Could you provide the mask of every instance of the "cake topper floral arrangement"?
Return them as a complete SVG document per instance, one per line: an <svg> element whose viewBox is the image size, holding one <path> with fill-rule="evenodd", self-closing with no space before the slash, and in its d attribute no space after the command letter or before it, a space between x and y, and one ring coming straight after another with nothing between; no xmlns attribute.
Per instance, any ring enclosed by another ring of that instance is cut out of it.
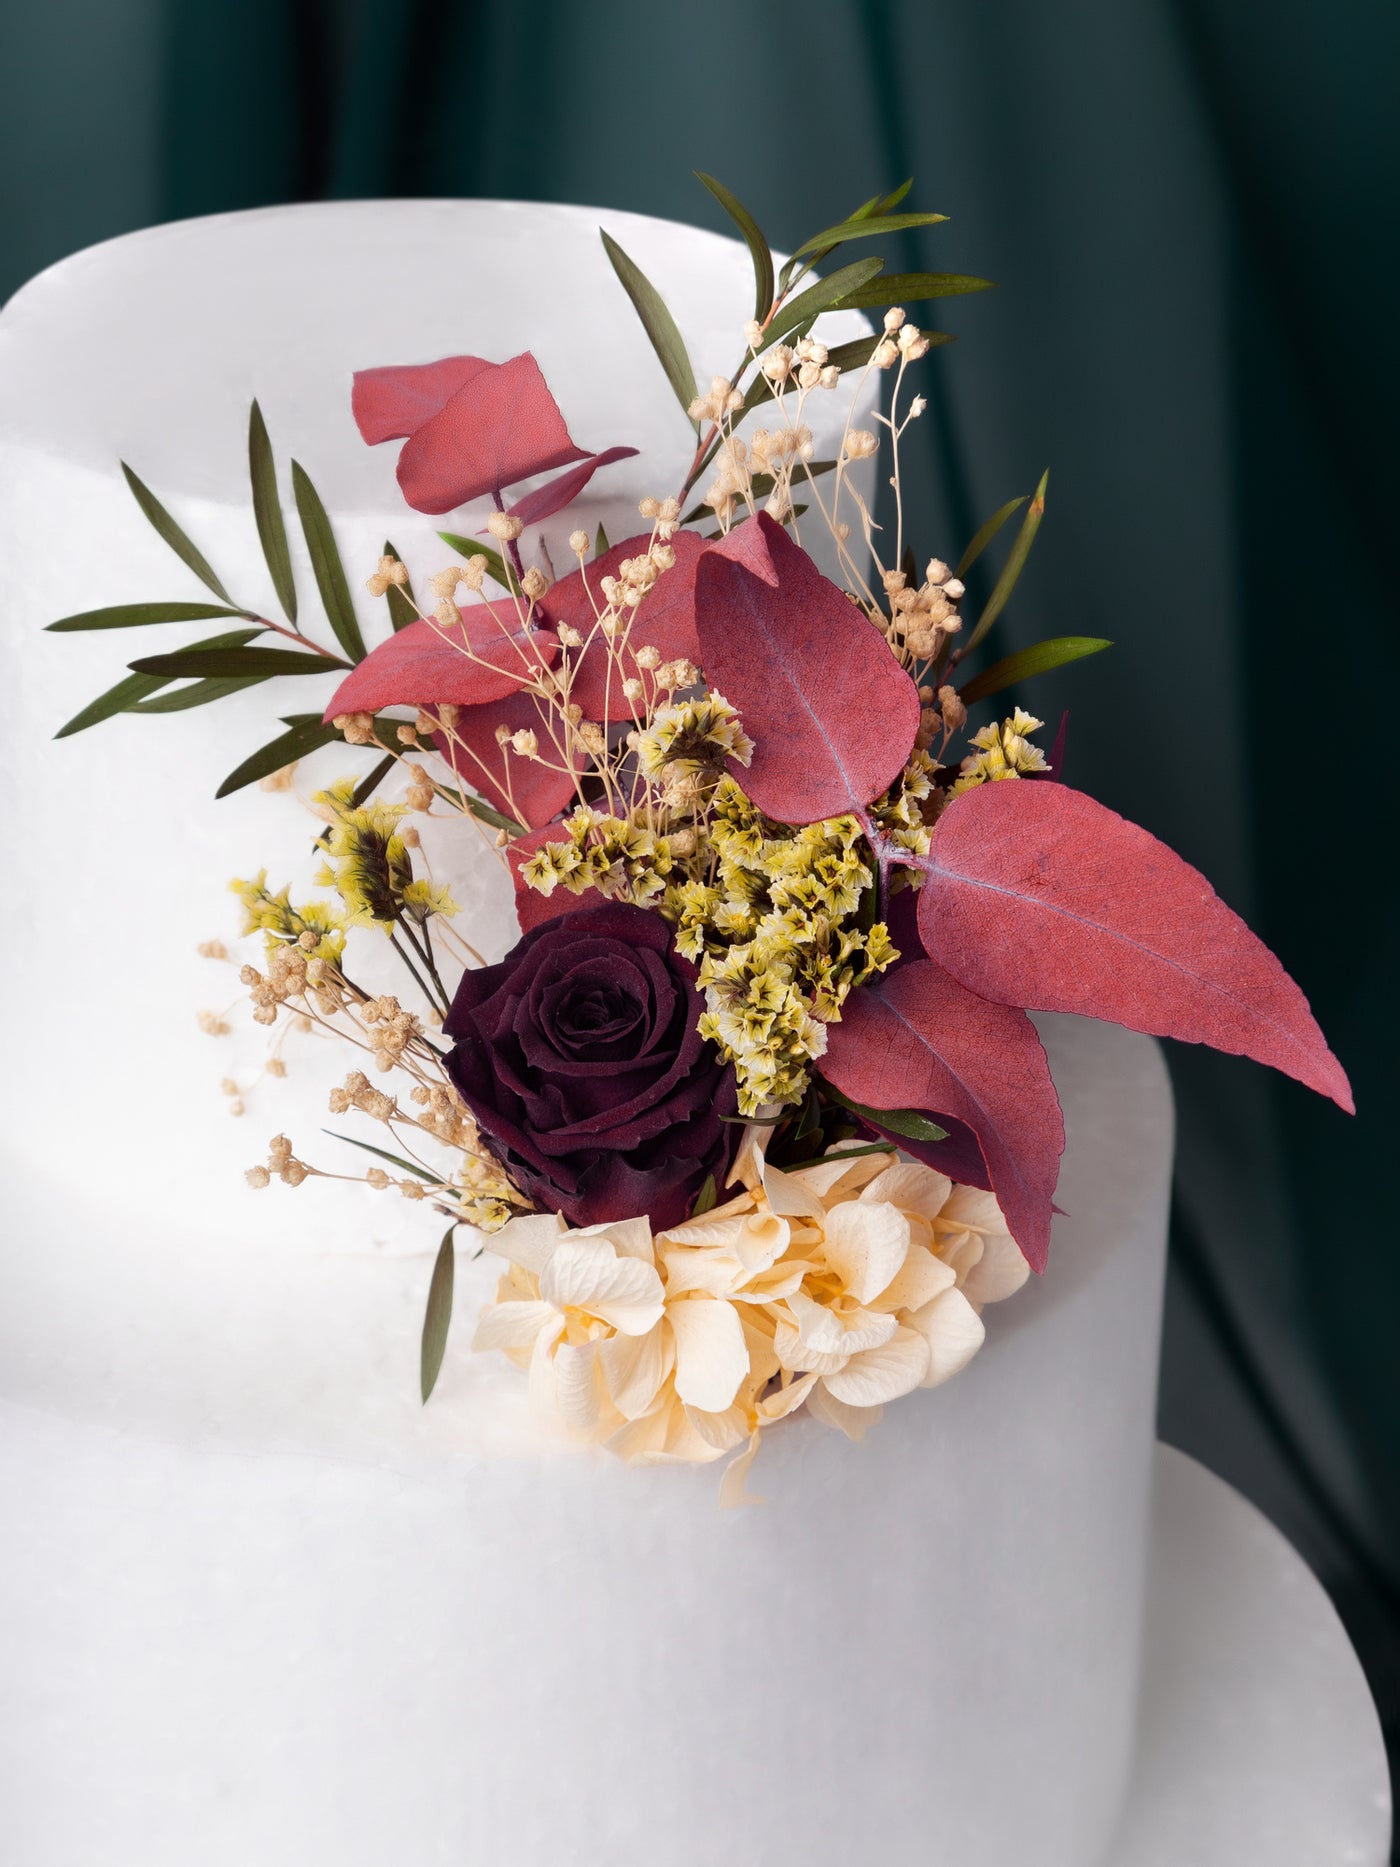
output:
<svg viewBox="0 0 1400 1867"><path fill-rule="evenodd" d="M259 1023L332 1031L361 1053L330 1105L378 1127L365 1182L433 1205L449 1220L430 1282L421 1361L425 1401L444 1360L459 1228L501 1256L505 1271L474 1340L518 1362L541 1409L632 1462L733 1460L737 1486L765 1427L801 1409L858 1438L886 1403L957 1373L983 1341L981 1310L1045 1268L1064 1127L1032 1011L1070 1011L1256 1058L1351 1108L1348 1086L1294 982L1197 872L1150 835L1062 781L1064 733L1047 753L1029 712L969 724L980 703L1108 643L1058 637L965 673L1021 573L1044 511L1045 485L993 515L956 562L916 557L900 487L899 442L924 409L911 377L934 342L903 307L986 283L947 273L888 275L865 255L817 277L829 257L941 216L901 211L908 184L804 242L779 269L751 214L717 181L701 177L740 229L753 259L754 303L734 373L698 389L683 339L657 290L606 233L603 241L696 439L684 482L641 500L639 531L616 545L576 528L557 567L540 530L630 448L580 448L531 354L370 368L355 376L352 412L368 445L401 442L397 479L412 510L439 515L490 501L480 535L439 534L454 554L421 603L392 544L367 579L385 623L368 649L326 512L302 467L290 469L294 503L334 649L303 626L268 431L255 403L248 432L253 510L281 620L234 600L197 547L134 472L123 469L143 512L215 600L136 604L64 618L58 631L219 619L223 634L152 657L63 728L205 704L280 675L329 680L329 693L238 767L221 788L292 784L295 761L332 742L364 749L370 765L313 796L323 824L318 899L255 878L234 884L263 950L240 969ZM457 902L429 870L417 824L443 817L492 844L514 880L521 938L506 954L478 955L453 933ZM886 408L818 460L807 411L857 371L880 376ZM1020 528L980 616L966 621L964 576L1019 510ZM357 983L356 944L385 941L405 969L402 996ZM879 328L829 349L814 326L832 308L874 309ZM253 1185L320 1176L280 1135ZM877 455L894 496L877 518L851 468ZM826 577L803 546L819 536L838 577Z"/></svg>

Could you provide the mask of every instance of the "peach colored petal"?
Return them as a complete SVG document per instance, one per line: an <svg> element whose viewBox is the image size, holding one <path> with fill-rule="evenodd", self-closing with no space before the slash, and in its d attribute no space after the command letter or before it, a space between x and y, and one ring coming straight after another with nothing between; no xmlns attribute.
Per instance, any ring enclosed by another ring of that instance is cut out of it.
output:
<svg viewBox="0 0 1400 1867"><path fill-rule="evenodd" d="M611 1246L601 1241L571 1239L556 1246L540 1275L541 1297L559 1309L575 1309L603 1320L624 1334L641 1335L656 1324L664 1308L664 1289L655 1267L634 1258L619 1258Z"/></svg>
<svg viewBox="0 0 1400 1867"><path fill-rule="evenodd" d="M851 1406L870 1407L886 1403L910 1393L924 1381L929 1369L930 1347L927 1338L916 1328L901 1326L886 1344L852 1356L843 1370L824 1377L822 1383L828 1395Z"/></svg>
<svg viewBox="0 0 1400 1867"><path fill-rule="evenodd" d="M900 1161L887 1168L873 1179L860 1193L861 1201L885 1200L907 1214L914 1214L931 1221L939 1215L950 1195L952 1183L948 1177L920 1163Z"/></svg>
<svg viewBox="0 0 1400 1867"><path fill-rule="evenodd" d="M806 1410L811 1416L825 1425L840 1431L853 1441L859 1441L883 1416L883 1407L854 1407L834 1398L819 1381L808 1396Z"/></svg>
<svg viewBox="0 0 1400 1867"><path fill-rule="evenodd" d="M555 1322L558 1313L543 1300L499 1302L482 1310L471 1345L474 1351L532 1348L541 1331Z"/></svg>
<svg viewBox="0 0 1400 1867"><path fill-rule="evenodd" d="M616 1335L597 1344L599 1362L614 1406L628 1420L638 1419L652 1406L669 1371L666 1333L659 1324L641 1336Z"/></svg>
<svg viewBox="0 0 1400 1867"><path fill-rule="evenodd" d="M748 1352L739 1314L732 1304L722 1300L691 1298L667 1306L666 1315L674 1336L676 1351L675 1390L683 1402L702 1411L720 1413L732 1403L749 1368Z"/></svg>
<svg viewBox="0 0 1400 1867"><path fill-rule="evenodd" d="M884 1201L849 1200L834 1207L827 1216L825 1230L825 1257L832 1270L840 1277L852 1299L861 1304L870 1303L885 1290L902 1266L910 1246L910 1223L897 1206Z"/></svg>
<svg viewBox="0 0 1400 1867"><path fill-rule="evenodd" d="M929 1353L928 1365L922 1384L932 1388L964 1369L985 1340L985 1330L979 1315L960 1290L953 1288L946 1291L923 1308L908 1315L907 1324L926 1341Z"/></svg>

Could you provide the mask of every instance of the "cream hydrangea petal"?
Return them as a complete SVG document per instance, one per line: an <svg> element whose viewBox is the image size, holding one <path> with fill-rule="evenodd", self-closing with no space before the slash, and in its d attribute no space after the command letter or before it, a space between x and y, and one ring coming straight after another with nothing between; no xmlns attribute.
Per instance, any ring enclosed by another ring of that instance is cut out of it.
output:
<svg viewBox="0 0 1400 1867"><path fill-rule="evenodd" d="M981 1346L986 1334L980 1317L961 1290L955 1288L946 1291L923 1308L907 1315L906 1320L911 1329L918 1332L926 1341L929 1353L928 1365L922 1384L932 1388L963 1370Z"/></svg>
<svg viewBox="0 0 1400 1867"><path fill-rule="evenodd" d="M821 1223L825 1216L825 1206L814 1187L809 1185L804 1174L788 1175L764 1161L762 1182L771 1212L787 1218L809 1218Z"/></svg>
<svg viewBox="0 0 1400 1867"><path fill-rule="evenodd" d="M490 1249L535 1275L539 1275L561 1236L567 1232L567 1225L558 1213L522 1215L511 1220L488 1240Z"/></svg>
<svg viewBox="0 0 1400 1867"><path fill-rule="evenodd" d="M989 1191L956 1183L940 1215L941 1220L953 1229L1002 1234L1007 1232L1006 1222L994 1195Z"/></svg>
<svg viewBox="0 0 1400 1867"><path fill-rule="evenodd" d="M665 1330L658 1324L642 1336L616 1335L597 1343L597 1352L604 1379L614 1406L628 1420L637 1419L652 1406L669 1371Z"/></svg>
<svg viewBox="0 0 1400 1867"><path fill-rule="evenodd" d="M770 1268L787 1251L791 1238L791 1227L785 1219L772 1213L756 1213L742 1222L735 1249L748 1277L758 1275Z"/></svg>
<svg viewBox="0 0 1400 1867"><path fill-rule="evenodd" d="M747 1491L746 1480L761 1443L761 1434L756 1429L750 1437L747 1448L727 1465L721 1480L720 1501L723 1508L732 1509L747 1504L761 1504L766 1500Z"/></svg>
<svg viewBox="0 0 1400 1867"><path fill-rule="evenodd" d="M959 1284L963 1284L981 1259L984 1251L984 1239L981 1234L964 1230L948 1233L940 1225L933 1246L940 1260L949 1266Z"/></svg>
<svg viewBox="0 0 1400 1867"><path fill-rule="evenodd" d="M707 1412L722 1412L732 1403L750 1366L743 1326L738 1311L727 1301L693 1297L667 1306L666 1315L674 1336L676 1355L675 1390L683 1402Z"/></svg>
<svg viewBox="0 0 1400 1867"><path fill-rule="evenodd" d="M554 1366L554 1351L561 1339L566 1325L564 1316L556 1314L549 1325L541 1330L536 1337L529 1367L528 1382L528 1395L531 1408L539 1417L557 1418L556 1380Z"/></svg>
<svg viewBox="0 0 1400 1867"><path fill-rule="evenodd" d="M960 1281L960 1286L971 1303L978 1305L1003 1300L1018 1291L1030 1276L1030 1265L1010 1234L991 1233L984 1237L982 1251L977 1261Z"/></svg>
<svg viewBox="0 0 1400 1867"><path fill-rule="evenodd" d="M883 1406L865 1407L851 1406L833 1397L819 1380L808 1396L806 1410L811 1416L823 1424L840 1431L853 1441L860 1441L869 1429L880 1422L883 1414Z"/></svg>
<svg viewBox="0 0 1400 1867"><path fill-rule="evenodd" d="M598 1389L598 1365L595 1345L591 1342L579 1345L560 1343L554 1354L555 1400L560 1414L572 1431L589 1434L598 1424L600 1413L600 1397Z"/></svg>
<svg viewBox="0 0 1400 1867"><path fill-rule="evenodd" d="M838 1149L836 1158L828 1158L790 1177L796 1178L818 1195L829 1208L836 1200L854 1197L862 1187L881 1173L897 1158L894 1151L842 1158Z"/></svg>
<svg viewBox="0 0 1400 1867"><path fill-rule="evenodd" d="M786 1417L797 1410L809 1396L818 1378L814 1372L803 1376L778 1389L758 1402L756 1410L761 1419L767 1422L774 1422Z"/></svg>
<svg viewBox="0 0 1400 1867"><path fill-rule="evenodd" d="M900 1269L878 1298L878 1308L896 1311L918 1309L955 1283L955 1273L950 1266L921 1245L912 1245Z"/></svg>
<svg viewBox="0 0 1400 1867"><path fill-rule="evenodd" d="M786 1323L780 1323L775 1331L773 1342L774 1352L780 1368L791 1373L824 1375L837 1372L845 1366L848 1356L845 1352L824 1352L805 1346L796 1328ZM892 1315L889 1320L892 1325L896 1321Z"/></svg>
<svg viewBox="0 0 1400 1867"><path fill-rule="evenodd" d="M749 1361L749 1381L760 1388L778 1373L781 1365L774 1349L774 1326L766 1313L745 1308L739 1312Z"/></svg>
<svg viewBox="0 0 1400 1867"><path fill-rule="evenodd" d="M673 1387L668 1385L655 1407L642 1419L625 1424L607 1439L606 1446L629 1464L648 1465L667 1463L709 1463L723 1456L723 1449L708 1444L695 1430Z"/></svg>
<svg viewBox="0 0 1400 1867"><path fill-rule="evenodd" d="M556 1321L557 1312L548 1304L540 1300L499 1302L481 1311L471 1346L476 1351L532 1348L540 1332Z"/></svg>
<svg viewBox="0 0 1400 1867"><path fill-rule="evenodd" d="M787 1306L804 1348L826 1354L850 1355L883 1345L893 1336L898 1326L895 1315L862 1309L843 1316L800 1289L787 1299Z"/></svg>
<svg viewBox="0 0 1400 1867"><path fill-rule="evenodd" d="M690 1292L711 1296L728 1296L744 1281L743 1267L732 1251L689 1246L678 1246L663 1250L662 1259L667 1299L673 1300Z"/></svg>
<svg viewBox="0 0 1400 1867"><path fill-rule="evenodd" d="M740 1235L744 1221L749 1214L745 1212L718 1217L713 1213L670 1229L657 1240L663 1256L671 1245L728 1250L732 1251Z"/></svg>
<svg viewBox="0 0 1400 1867"><path fill-rule="evenodd" d="M826 1217L824 1254L829 1267L840 1277L849 1295L861 1304L870 1303L883 1292L903 1265L910 1246L910 1224L897 1206L883 1201L867 1201L863 1198L835 1205Z"/></svg>
<svg viewBox="0 0 1400 1867"><path fill-rule="evenodd" d="M878 1200L887 1201L907 1214L914 1214L931 1221L939 1215L950 1195L953 1184L948 1177L920 1163L900 1161L887 1168L873 1179L860 1193L861 1201Z"/></svg>
<svg viewBox="0 0 1400 1867"><path fill-rule="evenodd" d="M558 1309L572 1308L605 1321L622 1333L640 1335L654 1326L664 1310L664 1288L655 1267L634 1258L619 1258L609 1243L572 1238L556 1246L540 1275L541 1296Z"/></svg>
<svg viewBox="0 0 1400 1867"><path fill-rule="evenodd" d="M579 1238L597 1238L612 1245L619 1257L634 1258L649 1264L654 1261L653 1239L649 1220L642 1216L623 1221L616 1221L585 1228L572 1235Z"/></svg>
<svg viewBox="0 0 1400 1867"><path fill-rule="evenodd" d="M720 1451L732 1450L750 1435L751 1427L747 1412L740 1404L736 1403L721 1412L708 1412L692 1407L687 1408L687 1417L692 1428L706 1443Z"/></svg>
<svg viewBox="0 0 1400 1867"><path fill-rule="evenodd" d="M923 1383L929 1369L930 1353L928 1340L918 1329L901 1326L886 1344L851 1357L845 1368L834 1374L823 1377L823 1385L829 1395L852 1406L868 1407L882 1404L904 1396Z"/></svg>

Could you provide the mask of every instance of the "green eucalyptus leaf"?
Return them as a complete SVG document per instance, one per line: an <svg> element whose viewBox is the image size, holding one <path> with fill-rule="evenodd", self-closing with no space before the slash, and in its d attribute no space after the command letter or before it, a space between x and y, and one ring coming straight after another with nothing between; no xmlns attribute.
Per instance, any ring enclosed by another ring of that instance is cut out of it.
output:
<svg viewBox="0 0 1400 1867"><path fill-rule="evenodd" d="M114 629L226 617L242 616L246 613L231 607L200 602L131 603L67 616L46 626L49 632L73 632Z"/></svg>
<svg viewBox="0 0 1400 1867"><path fill-rule="evenodd" d="M984 609L959 658L963 659L985 636L1004 609L1023 570L1043 518L1048 477L1048 469L1043 475L1030 501L1016 539Z"/></svg>
<svg viewBox="0 0 1400 1867"><path fill-rule="evenodd" d="M503 589L512 590L513 584L504 562L498 553L479 541L470 539L462 535L446 531L439 531L438 536L466 562L473 556L483 556L487 561L487 572Z"/></svg>
<svg viewBox="0 0 1400 1867"><path fill-rule="evenodd" d="M279 675L303 676L348 669L349 664L341 660L312 653L264 648L240 647L217 648L196 646L169 654L142 658L129 664L133 672L163 676L167 679L258 676L268 678Z"/></svg>
<svg viewBox="0 0 1400 1867"><path fill-rule="evenodd" d="M974 293L994 288L994 282L970 275L929 273L898 273L882 275L877 282L851 293L844 301L844 308L866 308L874 306L904 305L944 297Z"/></svg>
<svg viewBox="0 0 1400 1867"><path fill-rule="evenodd" d="M354 664L365 658L366 649L355 613L345 572L324 505L304 469L293 460L292 478L295 501L320 595L327 618L339 644Z"/></svg>
<svg viewBox="0 0 1400 1867"><path fill-rule="evenodd" d="M396 633L418 618L418 611L413 598L411 584L389 584L385 594L392 627ZM399 563L403 561L390 541L386 540L383 555Z"/></svg>
<svg viewBox="0 0 1400 1867"><path fill-rule="evenodd" d="M595 558L604 556L610 548L608 539L603 525L600 520L596 533L594 553Z"/></svg>
<svg viewBox="0 0 1400 1867"><path fill-rule="evenodd" d="M600 230L605 249L616 274L632 302L675 395L698 434L698 424L689 415L689 410L698 393L693 370L681 335L661 295L624 251L605 230Z"/></svg>
<svg viewBox="0 0 1400 1867"><path fill-rule="evenodd" d="M1033 677L1102 651L1114 645L1109 639L1071 636L1047 639L1012 654L979 673L958 690L960 700L968 706Z"/></svg>
<svg viewBox="0 0 1400 1867"><path fill-rule="evenodd" d="M776 315L767 335L774 342L808 324L824 312L844 303L847 294L866 285L882 271L884 261L877 257L869 257L840 268L814 283L787 303Z"/></svg>
<svg viewBox="0 0 1400 1867"><path fill-rule="evenodd" d="M340 736L333 726L315 721L290 728L244 760L222 781L215 796L221 798L282 769L321 747L337 740Z"/></svg>
<svg viewBox="0 0 1400 1867"><path fill-rule="evenodd" d="M60 739L73 735L122 712L130 710L135 704L156 693L167 684L167 678L159 676L132 674L119 681L78 712L55 733L54 738Z"/></svg>
<svg viewBox="0 0 1400 1867"><path fill-rule="evenodd" d="M775 290L774 266L771 250L765 237L751 214L725 186L704 172L695 171L697 177L715 198L738 227L748 247L754 268L755 294L754 318L761 323L766 319L773 305Z"/></svg>
<svg viewBox="0 0 1400 1867"><path fill-rule="evenodd" d="M970 567L974 564L1010 517L1026 503L1028 496L1023 495L1007 502L981 526L965 550L957 566L955 574L958 578L963 578Z"/></svg>
<svg viewBox="0 0 1400 1867"><path fill-rule="evenodd" d="M425 1405L437 1381L445 1354L452 1311L455 1263L453 1236L456 1226L448 1227L440 1244L430 1283L421 1340L420 1381L422 1399Z"/></svg>
<svg viewBox="0 0 1400 1867"><path fill-rule="evenodd" d="M925 1114L914 1109L877 1109L848 1098L823 1079L822 1092L827 1099L880 1127L905 1138L926 1142L938 1142L947 1138L948 1131L940 1127Z"/></svg>
<svg viewBox="0 0 1400 1867"><path fill-rule="evenodd" d="M277 598L288 621L295 625L297 615L297 599L285 526L278 491L274 458L269 436L258 402L254 400L251 406L249 428L249 460L255 520L265 560Z"/></svg>
<svg viewBox="0 0 1400 1867"><path fill-rule="evenodd" d="M239 679L202 679L174 688L131 706L127 711L143 715L173 713L212 703L236 692L261 684L268 677L252 676Z"/></svg>
<svg viewBox="0 0 1400 1867"><path fill-rule="evenodd" d="M851 240L897 233L908 229L942 223L947 220L947 215L924 212L898 213L873 213L860 213L817 234L794 250L792 258L799 259L822 250L828 251Z"/></svg>
<svg viewBox="0 0 1400 1867"><path fill-rule="evenodd" d="M162 539L200 580L224 603L237 612L237 607L205 558L172 516L132 469L123 462L122 471L127 483L143 514Z"/></svg>

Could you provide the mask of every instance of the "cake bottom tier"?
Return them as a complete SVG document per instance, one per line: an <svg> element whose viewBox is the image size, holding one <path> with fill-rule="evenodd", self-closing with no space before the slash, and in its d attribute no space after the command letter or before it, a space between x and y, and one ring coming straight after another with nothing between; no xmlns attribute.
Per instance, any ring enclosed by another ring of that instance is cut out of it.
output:
<svg viewBox="0 0 1400 1867"><path fill-rule="evenodd" d="M36 1188L5 1242L0 1479L13 1514L0 1548L0 1790L12 1867L380 1867L391 1860L496 1867L882 1863L880 1867L1089 1867L1109 1845L1133 1748L1172 1112L1156 1047L1107 1026L1044 1021L1070 1134L1049 1274L989 1314L986 1348L949 1386L899 1401L859 1446L799 1417L767 1437L750 1482L766 1503L724 1511L714 1468L637 1470L539 1439L513 1368L466 1352L472 1311L494 1280L489 1260L462 1275L447 1367L430 1407L416 1404L416 1343L430 1259L203 1241L168 1214L85 1209L78 1191Z"/></svg>

